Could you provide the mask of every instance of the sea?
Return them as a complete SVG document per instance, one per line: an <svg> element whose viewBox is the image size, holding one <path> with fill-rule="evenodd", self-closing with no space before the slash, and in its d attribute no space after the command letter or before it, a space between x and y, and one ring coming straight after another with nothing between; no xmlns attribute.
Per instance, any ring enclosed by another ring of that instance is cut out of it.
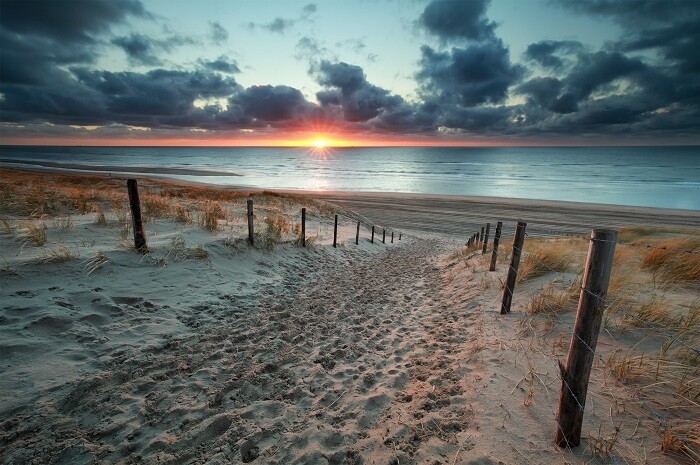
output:
<svg viewBox="0 0 700 465"><path fill-rule="evenodd" d="M0 167L46 167L59 171L130 173L134 175L159 176L197 182L230 186L300 190L329 190L477 196L583 202L606 204L700 210L700 146L625 147L390 147L335 148L225 147L174 147L0 146Z"/></svg>

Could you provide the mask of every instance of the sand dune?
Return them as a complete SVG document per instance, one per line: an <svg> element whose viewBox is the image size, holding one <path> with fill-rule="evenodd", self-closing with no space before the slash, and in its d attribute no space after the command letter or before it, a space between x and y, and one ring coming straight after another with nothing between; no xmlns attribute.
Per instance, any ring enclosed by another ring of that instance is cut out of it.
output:
<svg viewBox="0 0 700 465"><path fill-rule="evenodd" d="M360 245L355 245L355 219L341 217L339 247L332 248L332 213L319 206L310 213L307 231L313 243L307 250L291 242L291 231L270 251L245 245L244 197L220 201L228 213L215 232L162 216L145 222L151 254L142 257L119 241L120 219L108 210L106 225L95 224L94 214L71 212L72 226L46 218L48 241L41 246L21 240L19 217L7 200L0 206L8 225L0 239L3 260L0 320L0 462L9 464L44 463L474 464L523 463L691 463L687 457L660 452L659 420L642 414L635 387L616 380L603 362L596 363L586 414L584 444L575 450L559 449L553 442L554 415L559 387L555 361L565 356L573 313L547 318L528 315L524 308L550 277L544 276L520 285L512 314L503 318L498 312L506 263L503 256L497 272L489 273L479 252L454 255L473 228L486 220L511 220L507 211L545 227L583 233L588 219L623 222L627 219L697 227L697 213L533 204L451 199L324 193L323 197L360 213L365 219L402 232L402 241L369 243L369 229L362 227ZM259 229L266 215L282 215L294 224L305 199L272 197L256 199ZM601 361L635 343L635 331L601 335ZM173 186L144 182L144 189L161 193ZM60 243L74 255L53 261ZM123 183L102 178L101 193Z"/></svg>

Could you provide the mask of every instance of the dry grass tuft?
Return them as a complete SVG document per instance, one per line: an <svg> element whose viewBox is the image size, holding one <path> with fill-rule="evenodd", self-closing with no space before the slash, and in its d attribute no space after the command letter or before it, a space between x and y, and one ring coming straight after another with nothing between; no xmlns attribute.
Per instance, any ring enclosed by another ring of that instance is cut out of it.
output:
<svg viewBox="0 0 700 465"><path fill-rule="evenodd" d="M175 221L189 224L193 222L191 213L185 208L181 205L178 204L175 208L173 215L173 218Z"/></svg>
<svg viewBox="0 0 700 465"><path fill-rule="evenodd" d="M58 248L44 254L37 258L37 264L58 263L62 263L74 260L80 256L76 253L70 251L67 247L62 244L58 244Z"/></svg>
<svg viewBox="0 0 700 465"><path fill-rule="evenodd" d="M99 206L95 205L93 207L93 213L95 213L95 224L102 226L106 226L107 222L106 217L104 212Z"/></svg>
<svg viewBox="0 0 700 465"><path fill-rule="evenodd" d="M660 241L654 244L656 248L648 250L644 256L641 264L642 268L654 271L658 273L662 279L673 282L695 282L700 281L700 237L692 237L690 238L683 238ZM684 250L690 250L694 253L689 253Z"/></svg>
<svg viewBox="0 0 700 465"><path fill-rule="evenodd" d="M203 206L199 219L199 226L206 230L213 233L218 230L218 220L226 218L226 212L217 201L207 201Z"/></svg>
<svg viewBox="0 0 700 465"><path fill-rule="evenodd" d="M532 298L527 307L528 314L537 314L541 313L548 314L556 314L562 311L575 311L577 307L577 294L573 295L569 290L564 291L558 290L551 284L538 293Z"/></svg>
<svg viewBox="0 0 700 465"><path fill-rule="evenodd" d="M264 220L265 228L261 233L255 232L255 245L262 249L268 250L272 250L277 244L281 243L284 235L289 233L292 229L290 222L282 215L271 213Z"/></svg>
<svg viewBox="0 0 700 465"><path fill-rule="evenodd" d="M47 240L47 228L45 222L40 222L37 226L31 221L20 221L20 230L18 236L23 245L30 243L32 243L37 246L43 246Z"/></svg>
<svg viewBox="0 0 700 465"><path fill-rule="evenodd" d="M72 219L69 215L68 217L55 218L53 221L54 227L59 230L64 232L68 231L73 228L73 223Z"/></svg>
<svg viewBox="0 0 700 465"><path fill-rule="evenodd" d="M103 267L109 261L107 257L100 251L96 251L93 258L87 261L84 268L84 272L86 277L90 275Z"/></svg>
<svg viewBox="0 0 700 465"><path fill-rule="evenodd" d="M684 455L696 463L700 463L700 421L678 420L669 423L664 431L661 443L661 450L664 452L670 452Z"/></svg>
<svg viewBox="0 0 700 465"><path fill-rule="evenodd" d="M517 282L522 282L526 280L545 275L550 272L566 272L571 271L578 260L576 260L577 251L576 246L581 244L578 241L574 243L570 240L548 240L534 239L524 245L524 250L521 256L521 260L517 277Z"/></svg>
<svg viewBox="0 0 700 465"><path fill-rule="evenodd" d="M143 194L140 199L144 217L150 219L164 218L167 217L170 211L170 206L167 199L159 195L151 194Z"/></svg>

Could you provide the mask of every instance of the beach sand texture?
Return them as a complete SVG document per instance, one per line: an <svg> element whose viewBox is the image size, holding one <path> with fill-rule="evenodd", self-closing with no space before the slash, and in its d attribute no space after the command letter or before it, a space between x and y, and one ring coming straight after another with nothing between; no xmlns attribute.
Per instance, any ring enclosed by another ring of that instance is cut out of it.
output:
<svg viewBox="0 0 700 465"><path fill-rule="evenodd" d="M626 241L648 245L671 241L696 252L686 254L691 267L699 252L699 212L489 199L317 192L309 196L254 191L258 248L246 244L245 191L211 190L162 181L140 180L150 254L141 255L132 250L124 179L4 171L0 175L2 232L0 283L0 462L10 464L41 463L479 464L692 463L700 458L698 357L664 336L668 333L688 346L698 347L700 327L697 269L690 269L685 279L664 279L665 264L652 274L644 265L648 248L618 246L619 269L610 288L615 303L601 332L585 411L583 441L577 449L560 449L553 441L560 384L555 361L565 359L576 307L575 284L588 248L585 236L594 226L628 227ZM484 222L504 221L504 238L511 237L517 219L528 221L530 251L555 250L568 261L554 269L536 269L537 259L521 265L531 275L518 284L511 315L498 314L511 240L502 240L497 272L487 272L490 256L462 245ZM300 207L308 207L308 249L297 245ZM637 312L633 320L626 314L663 295L663 315ZM646 354L651 373L632 375L638 354ZM561 308L544 310L535 304L543 294L559 300ZM339 247L333 248L333 213L340 213ZM556 239L539 237L555 231L574 235ZM362 221L360 244L355 246L356 220ZM370 243L369 224L377 224L374 243Z"/></svg>

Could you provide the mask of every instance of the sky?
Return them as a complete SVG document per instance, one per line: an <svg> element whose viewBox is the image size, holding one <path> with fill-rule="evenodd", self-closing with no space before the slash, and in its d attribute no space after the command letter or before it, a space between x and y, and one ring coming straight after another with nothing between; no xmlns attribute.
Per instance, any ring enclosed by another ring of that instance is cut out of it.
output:
<svg viewBox="0 0 700 465"><path fill-rule="evenodd" d="M0 144L112 145L639 145L700 144L700 0L482 0L242 1L220 0L0 0Z"/></svg>

